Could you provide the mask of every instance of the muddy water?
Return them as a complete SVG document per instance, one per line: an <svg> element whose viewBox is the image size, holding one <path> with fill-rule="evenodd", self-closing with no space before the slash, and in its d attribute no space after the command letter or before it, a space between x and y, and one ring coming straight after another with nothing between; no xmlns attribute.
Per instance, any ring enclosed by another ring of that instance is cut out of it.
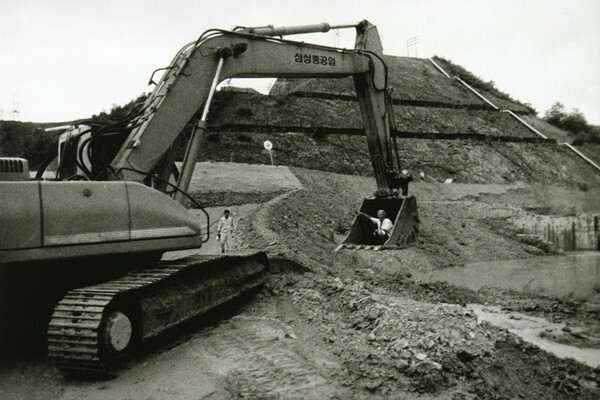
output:
<svg viewBox="0 0 600 400"><path fill-rule="evenodd" d="M445 281L454 285L467 287L476 290L485 286L489 286L559 297L570 296L596 302L600 289L600 252L572 252L564 256L553 256L524 259L473 263L460 267L436 271L425 277L424 281ZM558 335L564 334L564 324L556 324L545 319L513 312L507 312L498 307L473 304L468 306L475 312L479 319L509 331L544 350L552 353L561 358L572 358L594 368L600 367L600 349L582 348L558 343L542 336L541 332L552 333Z"/></svg>
<svg viewBox="0 0 600 400"><path fill-rule="evenodd" d="M543 350L550 352L561 358L572 358L582 363L597 369L600 365L600 349L586 348L581 348L570 345L558 343L542 337L541 332L552 333L563 333L565 324L550 323L547 319L516 313L507 313L503 311L498 307L473 304L468 306L477 314L479 320L486 321L494 325L508 330L524 339L524 340L537 346Z"/></svg>
<svg viewBox="0 0 600 400"><path fill-rule="evenodd" d="M585 252L570 252L565 256L550 256L525 259L492 261L471 263L464 266L434 271L427 276L423 277L423 281L445 281L454 285L467 287L476 290L485 286L489 286L560 297L569 296L576 298L589 298L596 290L600 290L600 252L594 251Z"/></svg>

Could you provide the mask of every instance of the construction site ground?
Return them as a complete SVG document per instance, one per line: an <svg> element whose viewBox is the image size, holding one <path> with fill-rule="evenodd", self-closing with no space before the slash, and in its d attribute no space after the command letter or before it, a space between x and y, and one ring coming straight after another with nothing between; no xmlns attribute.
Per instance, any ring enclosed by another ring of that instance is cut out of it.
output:
<svg viewBox="0 0 600 400"><path fill-rule="evenodd" d="M445 184L438 182L414 182L410 190L417 198L422 223L420 241L405 249L395 251L335 250L344 237L363 199L375 190L373 178L327 173L308 169L220 163L201 163L192 186L196 197L207 206L211 217L211 239L199 252L212 253L220 251L214 237L216 220L227 206L239 222L229 251L256 249L268 252L271 270L264 288L255 294L213 311L147 344L125 365L120 376L105 380L67 379L41 353L3 361L0 371L0 399L328 399L600 399L600 290L584 299L487 287L476 291L442 282L428 282L424 279L432 271L483 261L563 256L561 251L547 242L524 239L509 219L535 209L563 216L573 212L598 212L599 188L581 191L539 185ZM524 330L534 323L545 341L574 350L562 358L504 328L501 321L524 324ZM168 253L165 258L178 258L195 251ZM578 349L592 358L575 360Z"/></svg>

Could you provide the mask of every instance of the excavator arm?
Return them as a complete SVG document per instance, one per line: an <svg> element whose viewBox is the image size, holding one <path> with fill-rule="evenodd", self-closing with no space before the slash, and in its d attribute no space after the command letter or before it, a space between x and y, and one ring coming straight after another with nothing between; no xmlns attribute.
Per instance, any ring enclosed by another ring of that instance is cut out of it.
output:
<svg viewBox="0 0 600 400"><path fill-rule="evenodd" d="M240 77L256 77L337 78L353 76L361 111L378 188L390 192L388 177L394 169L391 141L392 118L387 89L387 71L383 58L381 42L375 26L364 20L356 26L357 34L355 49L342 49L286 40L264 35L276 35L322 31L329 28L327 24L288 28L260 28L231 31L209 30L196 41L185 46L174 59L152 93L146 101L140 117L133 122L135 126L111 163L112 168L125 180L141 181L146 173L150 173L165 155L182 130L204 104L206 110L216 84L226 79ZM191 171L186 173L186 168L195 163L195 157L186 160L178 184L180 190L187 190ZM206 130L206 125L201 123L198 128Z"/></svg>
<svg viewBox="0 0 600 400"><path fill-rule="evenodd" d="M179 190L174 197L182 202L181 193L188 189L202 136L207 128L205 121L213 94L218 83L228 78L245 77L339 78L353 76L377 187L375 198L364 200L361 210L364 214L376 215L379 209L384 209L394 222L394 228L384 246L372 237L369 222L357 217L342 247L349 248L396 248L404 246L417 239L419 222L416 200L413 196L406 196L409 178L398 175L400 165L397 148L393 146L391 134L395 129L391 99L387 86L387 68L383 58L383 51L377 28L366 20L356 25L357 35L354 49L342 49L286 40L274 37L290 34L328 31L329 26L324 24L287 28L247 28L236 31L211 30L205 33L196 42L188 44L179 52L146 102L143 113L135 122L135 126L112 162L112 168L125 180L139 180L152 171L162 176L163 180L171 174L172 156L168 154L172 144L186 125L204 104L204 113L192 133L177 185ZM161 161L162 171L157 171L156 165Z"/></svg>

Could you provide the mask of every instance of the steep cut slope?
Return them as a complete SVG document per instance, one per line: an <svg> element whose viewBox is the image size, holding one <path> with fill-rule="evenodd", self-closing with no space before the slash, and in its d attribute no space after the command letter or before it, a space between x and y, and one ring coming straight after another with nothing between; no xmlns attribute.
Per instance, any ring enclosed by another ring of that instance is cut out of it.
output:
<svg viewBox="0 0 600 400"><path fill-rule="evenodd" d="M575 156L565 148L554 143L506 143L490 140L454 140L408 138L399 140L401 164L415 175L425 172L425 182L441 182L450 177L461 183L485 183L506 184L517 183L555 185L579 190L589 188L600 187L600 174L592 167ZM246 130L240 132L235 130L209 133L206 143L198 155L201 161L229 161L245 163L270 164L270 157L262 145L266 139L275 145L272 154L276 165L293 166L352 175L372 176L372 169L365 138L356 135L309 133L278 133L275 126L272 131Z"/></svg>
<svg viewBox="0 0 600 400"><path fill-rule="evenodd" d="M423 170L430 181L442 181L450 177L466 183L535 183L559 185L583 190L600 185L600 173L576 155L557 144L571 141L571 136L535 116L530 108L500 93L478 91L499 108L495 109L454 78L446 77L430 60L385 56L388 67L388 85L391 90L395 118L403 168L407 168L415 175ZM269 162L261 145L264 140L272 140L276 163L342 173L372 175L352 78L337 79L278 79L269 96L234 92L220 93L210 116L211 129L221 135L213 134L201 155L202 160L254 162ZM516 113L530 128L509 114L506 110ZM531 128L540 131L551 140L541 138ZM436 59L436 64L448 67L443 60Z"/></svg>

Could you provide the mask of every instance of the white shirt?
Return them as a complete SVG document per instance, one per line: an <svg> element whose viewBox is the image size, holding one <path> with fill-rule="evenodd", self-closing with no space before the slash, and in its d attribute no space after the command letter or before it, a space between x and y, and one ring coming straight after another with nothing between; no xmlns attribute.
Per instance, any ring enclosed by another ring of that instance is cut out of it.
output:
<svg viewBox="0 0 600 400"><path fill-rule="evenodd" d="M382 230L388 234L389 234L393 226L393 224L390 219L386 218L382 219L384 220L382 221L378 218L373 218L371 217L372 222L376 224L377 224L377 231Z"/></svg>
<svg viewBox="0 0 600 400"><path fill-rule="evenodd" d="M224 216L223 216L219 219L218 226L218 232L223 233L227 233L233 230L235 230L235 224L231 215L228 219Z"/></svg>

